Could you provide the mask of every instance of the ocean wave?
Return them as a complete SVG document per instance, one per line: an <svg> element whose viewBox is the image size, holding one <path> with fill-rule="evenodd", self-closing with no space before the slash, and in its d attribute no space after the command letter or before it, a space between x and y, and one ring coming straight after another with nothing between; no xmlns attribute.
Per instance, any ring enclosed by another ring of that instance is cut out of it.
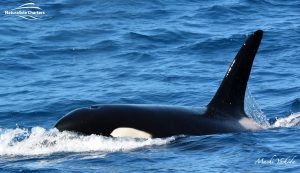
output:
<svg viewBox="0 0 300 173"><path fill-rule="evenodd" d="M132 52L122 53L117 55L112 58L124 59L130 62L135 63L144 63L153 61L156 58L151 55L152 54L146 53L142 53L134 51L130 51Z"/></svg>
<svg viewBox="0 0 300 173"><path fill-rule="evenodd" d="M144 41L156 43L160 43L167 44L176 43L182 40L183 38L184 37L180 35L182 34L178 34L174 32L169 31L165 31L163 32L159 32L155 34L144 34L133 32L128 33L128 38L135 40L142 41Z"/></svg>
<svg viewBox="0 0 300 173"><path fill-rule="evenodd" d="M220 49L229 49L232 51L233 51L232 47L236 47L236 49L238 49L243 41L245 39L246 35L234 34L235 35L231 35L228 37L218 37L210 38L198 41L194 42L196 43L187 44L183 46L182 46L179 48L185 51L199 52L203 53L214 52L216 51L216 48Z"/></svg>
<svg viewBox="0 0 300 173"><path fill-rule="evenodd" d="M294 113L286 117L278 118L274 123L273 125L272 123L272 128L289 127L299 126L300 124L300 112L296 113Z"/></svg>
<svg viewBox="0 0 300 173"><path fill-rule="evenodd" d="M21 72L28 71L32 71L36 70L35 68L30 65L32 64L26 64L19 61L17 60L12 59L8 60L2 60L2 62L0 62L0 71L23 71Z"/></svg>
<svg viewBox="0 0 300 173"><path fill-rule="evenodd" d="M70 132L60 132L56 129L51 129L47 130L41 127L34 127L31 129L23 129L19 128L11 129L0 129L0 156L24 156L45 155L49 155L54 153L67 152L75 153L90 152L101 152L105 154L108 153L122 151L129 151L145 147L150 146L164 145L169 143L175 139L174 137L163 139L147 139L147 140L128 138L114 138L95 135L85 136L80 135Z"/></svg>

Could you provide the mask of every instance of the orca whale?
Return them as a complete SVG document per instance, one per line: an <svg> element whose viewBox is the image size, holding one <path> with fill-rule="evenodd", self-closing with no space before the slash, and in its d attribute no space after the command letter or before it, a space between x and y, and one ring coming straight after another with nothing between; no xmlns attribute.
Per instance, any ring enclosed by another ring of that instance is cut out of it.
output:
<svg viewBox="0 0 300 173"><path fill-rule="evenodd" d="M118 104L96 105L90 107L77 109L69 113L58 121L55 126L60 131L71 131L86 135L94 134L99 135L117 137L152 138L158 138L182 135L205 135L246 131L252 131L262 129L255 121L249 118L244 110L244 101L246 88L254 59L259 47L263 34L263 30L258 30L250 35L242 46L233 60L216 93L208 105L204 109L168 106Z"/></svg>

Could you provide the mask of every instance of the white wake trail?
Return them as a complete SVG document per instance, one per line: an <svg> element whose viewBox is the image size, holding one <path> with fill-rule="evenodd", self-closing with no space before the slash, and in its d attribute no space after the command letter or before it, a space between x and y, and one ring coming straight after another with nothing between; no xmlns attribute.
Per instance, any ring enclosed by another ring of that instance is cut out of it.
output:
<svg viewBox="0 0 300 173"><path fill-rule="evenodd" d="M148 146L163 145L167 144L176 139L172 137L164 139L147 139L147 140L128 138L113 138L96 135L84 136L69 132L60 132L56 129L47 130L41 127L35 127L30 130L17 128L15 129L0 129L0 156L6 155L9 156L16 156L21 155L25 156L40 155L47 155L60 152L101 152L105 153L121 151L128 151Z"/></svg>

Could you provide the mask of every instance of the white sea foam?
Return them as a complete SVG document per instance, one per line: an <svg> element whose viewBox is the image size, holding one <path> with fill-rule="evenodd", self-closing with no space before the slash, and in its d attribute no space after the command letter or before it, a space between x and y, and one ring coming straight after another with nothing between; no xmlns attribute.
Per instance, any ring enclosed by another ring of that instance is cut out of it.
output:
<svg viewBox="0 0 300 173"><path fill-rule="evenodd" d="M13 156L18 155L30 156L31 155L47 155L55 153L64 152L101 152L105 153L121 151L128 151L136 149L147 146L162 145L167 144L176 139L173 137L162 139L147 139L147 140L128 138L113 138L96 135L84 136L69 132L60 132L56 129L47 130L41 127L35 127L30 130L17 128L15 129L0 129L0 156L7 155Z"/></svg>
<svg viewBox="0 0 300 173"><path fill-rule="evenodd" d="M285 127L292 127L300 125L300 112L296 113L294 113L286 117L278 118L272 126L272 128Z"/></svg>

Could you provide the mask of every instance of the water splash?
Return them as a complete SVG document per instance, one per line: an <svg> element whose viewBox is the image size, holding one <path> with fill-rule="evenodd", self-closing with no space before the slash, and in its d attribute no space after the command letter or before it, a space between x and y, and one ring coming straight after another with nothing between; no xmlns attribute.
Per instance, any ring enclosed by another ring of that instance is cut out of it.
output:
<svg viewBox="0 0 300 173"><path fill-rule="evenodd" d="M245 110L247 114L251 118L264 128L267 129L273 128L286 127L288 128L300 125L300 112L296 113L292 113L292 114L286 117L276 118L276 121L272 124L271 125L266 116L259 107L257 103L251 93L249 88L247 88L245 98Z"/></svg>
<svg viewBox="0 0 300 173"><path fill-rule="evenodd" d="M272 128L286 127L290 128L289 127L299 126L300 124L300 112L296 113L294 113L286 117L284 117L276 119L275 123L273 125L272 123Z"/></svg>
<svg viewBox="0 0 300 173"><path fill-rule="evenodd" d="M41 127L35 127L30 130L17 128L13 129L0 129L0 156L6 155L11 156L19 156L48 155L55 153L62 152L89 152L93 151L107 153L111 152L124 151L129 151L147 146L164 145L176 139L173 137L162 139L147 139L147 140L128 138L113 138L96 135L84 136L69 132L60 132L56 129L47 130Z"/></svg>
<svg viewBox="0 0 300 173"><path fill-rule="evenodd" d="M271 126L266 116L263 112L259 107L257 103L251 93L249 88L247 88L245 96L245 105L244 107L245 111L249 117L256 121L256 122L264 128L270 128Z"/></svg>

